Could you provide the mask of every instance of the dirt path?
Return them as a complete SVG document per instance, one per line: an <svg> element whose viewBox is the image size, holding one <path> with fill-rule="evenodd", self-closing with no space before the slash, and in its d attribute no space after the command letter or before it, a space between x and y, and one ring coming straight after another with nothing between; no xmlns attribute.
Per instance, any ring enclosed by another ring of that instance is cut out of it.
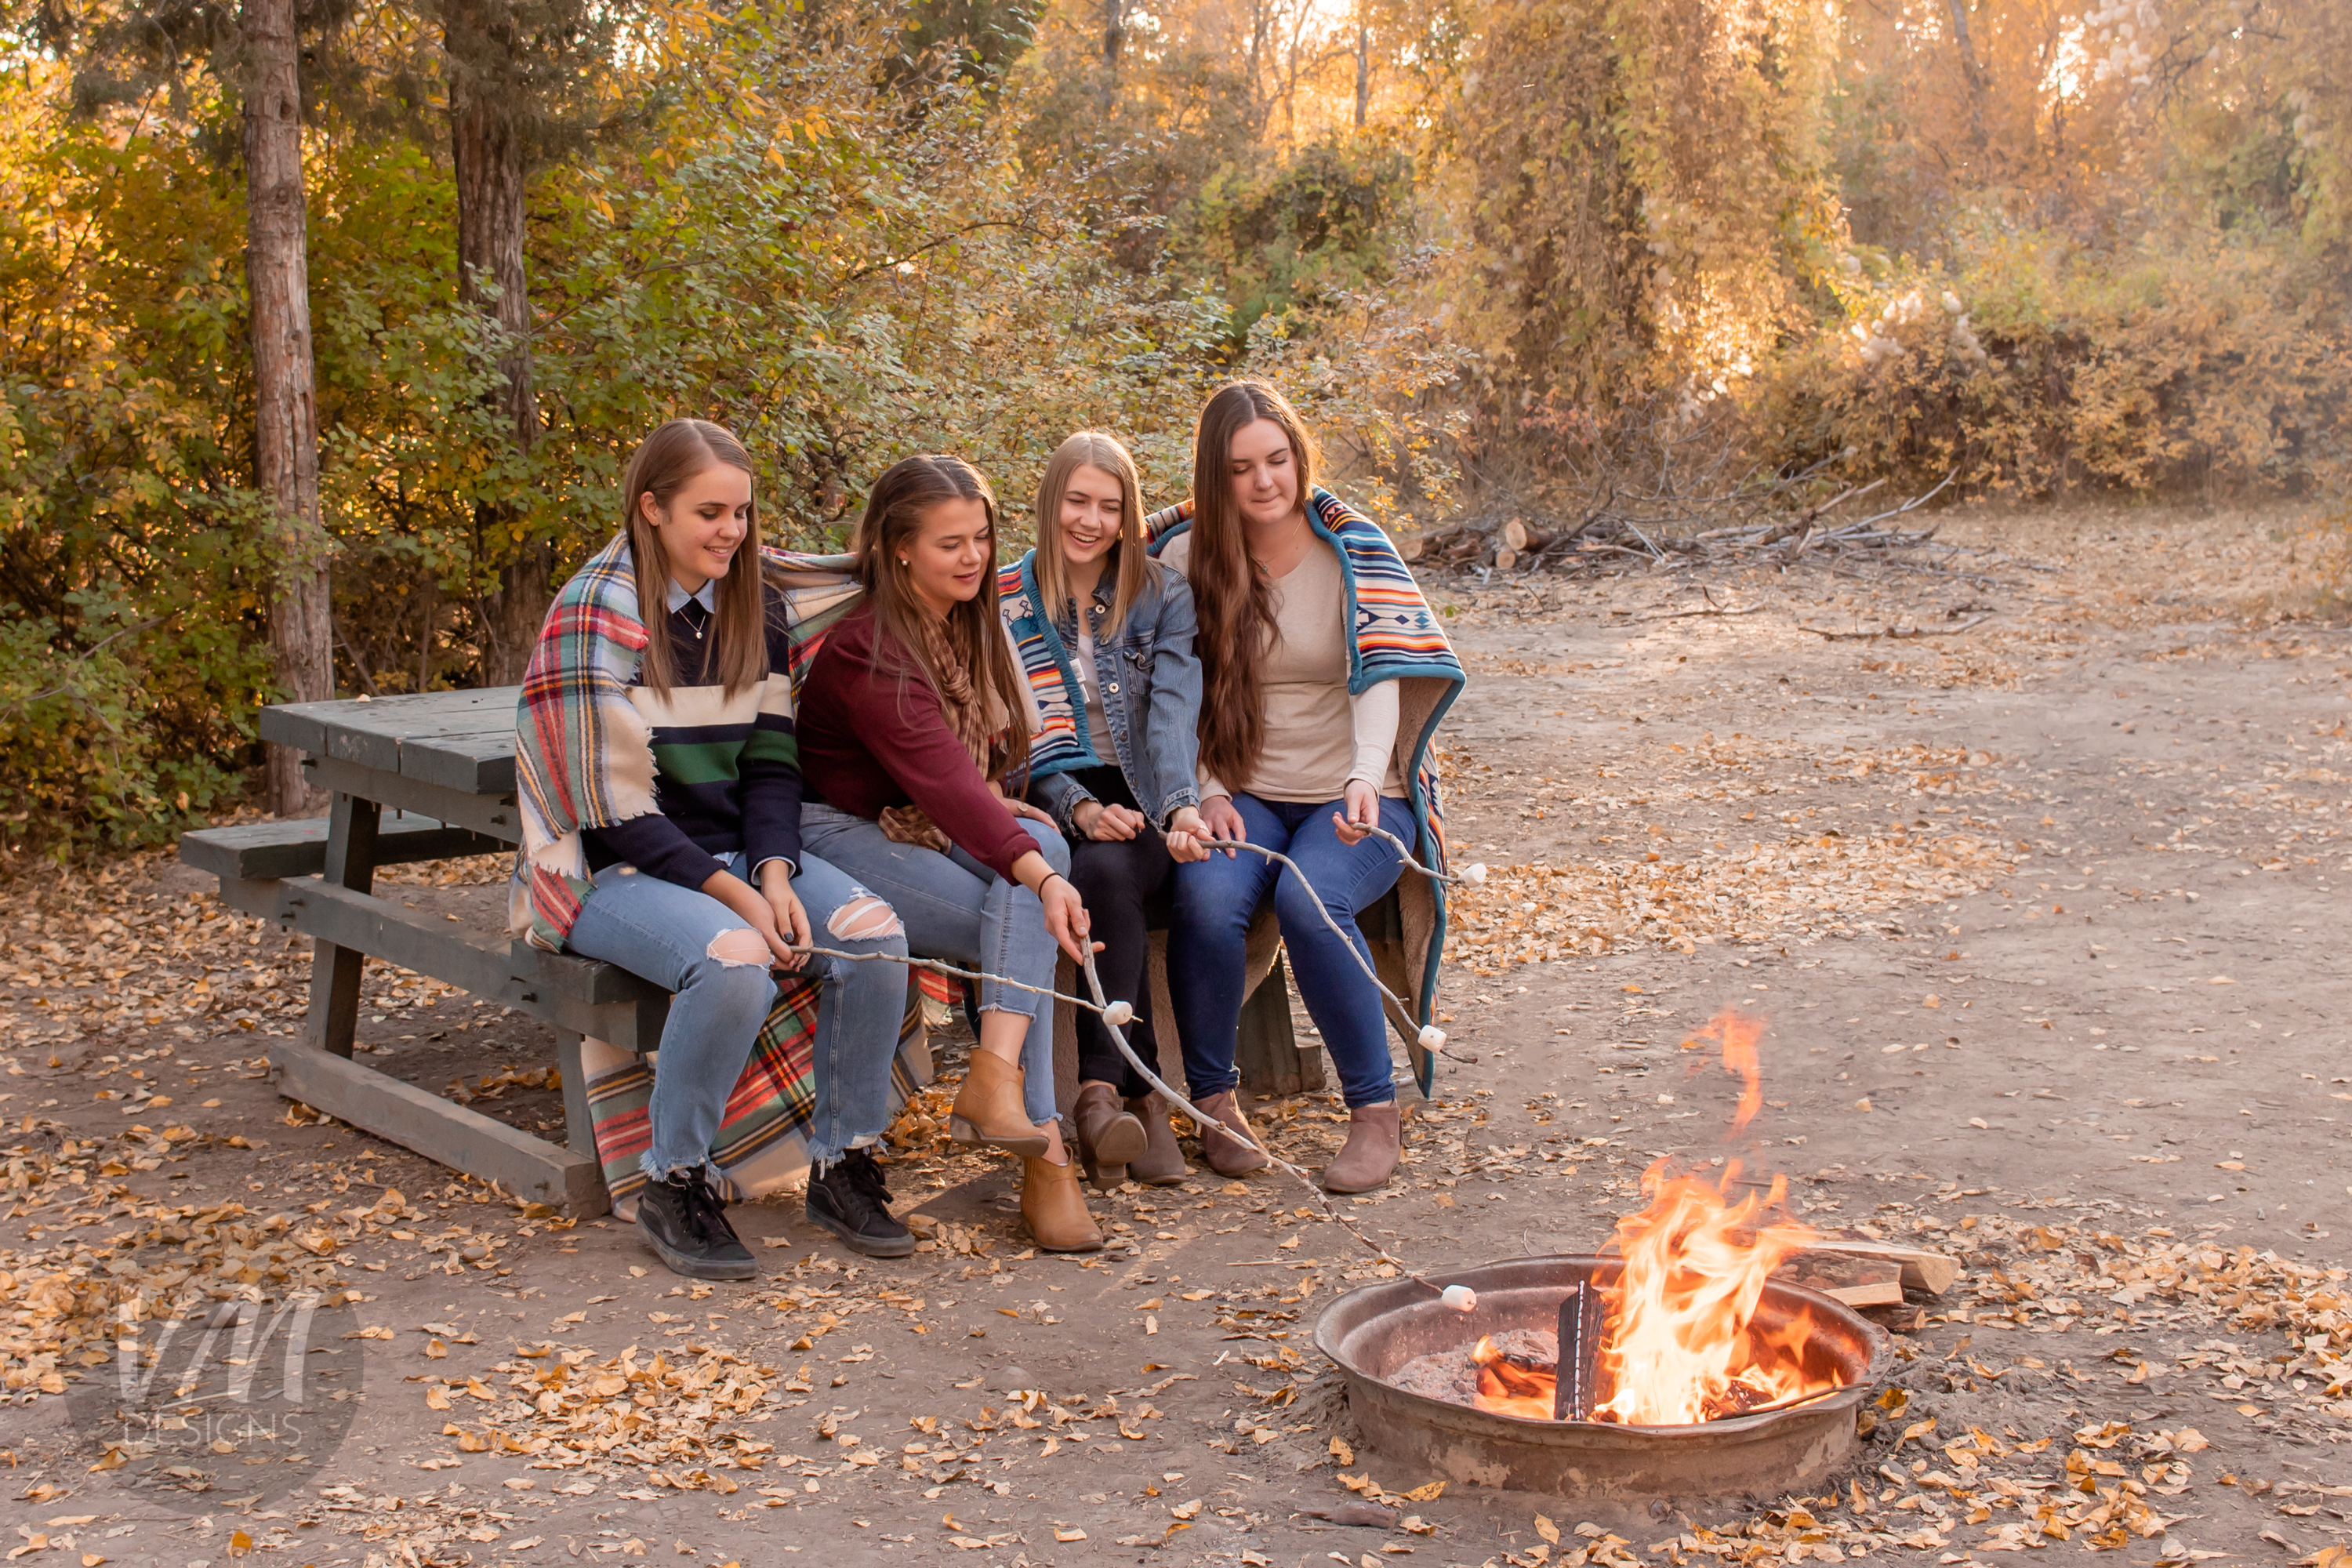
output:
<svg viewBox="0 0 2352 1568"><path fill-rule="evenodd" d="M1969 1269L1897 1347L1865 1458L1832 1492L1749 1506L1677 1497L1629 1515L1552 1499L1451 1493L1381 1512L1381 1529L1326 1520L1368 1488L1404 1494L1427 1480L1329 1446L1359 1442L1309 1342L1317 1310L1370 1271L1344 1237L1272 1180L1121 1194L1097 1205L1122 1245L1086 1262L1032 1257L1013 1239L1005 1173L987 1160L916 1150L892 1177L937 1242L904 1265L856 1263L779 1203L738 1212L771 1274L753 1289L679 1287L616 1225L534 1219L384 1143L289 1116L256 1071L266 1036L299 1018L299 952L193 900L185 873L134 867L106 886L16 883L0 1003L9 1141L0 1286L10 1353L0 1530L31 1562L413 1563L670 1561L1267 1562L1743 1562L1863 1555L1948 1563L1988 1551L2120 1549L2124 1562L2315 1561L2352 1538L2351 1068L2341 936L2352 866L2346 634L2268 615L2288 546L2239 520L2083 516L1956 528L2057 569L1881 584L1818 574L1448 591L1473 689L1449 728L1455 859L1493 868L1461 912L1444 1010L1475 1066L1448 1068L1395 1184L1353 1207L1402 1256L1428 1268L1601 1243L1658 1154L1785 1172L1802 1217L1943 1247ZM49 1387L104 1361L87 1282L194 1266L217 1287L331 1276L362 1299L336 1309L344 1431L295 1465L200 1447L173 1493L121 1489ZM549 1060L544 1034L454 995L383 977L362 1038L417 1081L513 1078ZM1765 1015L1765 1114L1727 1146L1735 1083L1679 1044L1727 1005ZM1337 1141L1330 1106L1268 1107L1285 1143L1310 1153ZM551 1091L509 1081L484 1108L546 1122ZM489 889L417 887L419 904L467 912ZM564 1363L572 1415L533 1411ZM1955 633L1834 641L1806 628Z"/></svg>

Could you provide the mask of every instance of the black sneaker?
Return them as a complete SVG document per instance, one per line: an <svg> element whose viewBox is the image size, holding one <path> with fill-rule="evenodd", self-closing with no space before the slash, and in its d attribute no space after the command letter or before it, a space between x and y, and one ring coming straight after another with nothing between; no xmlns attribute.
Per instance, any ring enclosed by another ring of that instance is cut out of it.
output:
<svg viewBox="0 0 2352 1568"><path fill-rule="evenodd" d="M837 1160L823 1173L811 1173L804 1211L808 1221L832 1232L853 1250L873 1258L900 1258L913 1253L916 1243L907 1227L890 1214L883 1174L867 1150L856 1148Z"/></svg>
<svg viewBox="0 0 2352 1568"><path fill-rule="evenodd" d="M636 1224L642 1237L669 1269L685 1277L714 1280L743 1280L757 1278L754 1261L724 1216L723 1205L698 1169L667 1180L649 1180L638 1194Z"/></svg>

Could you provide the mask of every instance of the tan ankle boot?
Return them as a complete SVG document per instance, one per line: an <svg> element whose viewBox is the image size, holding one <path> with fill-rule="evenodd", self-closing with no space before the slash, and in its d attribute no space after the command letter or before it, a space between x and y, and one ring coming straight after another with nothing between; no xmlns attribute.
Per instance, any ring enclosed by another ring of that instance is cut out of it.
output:
<svg viewBox="0 0 2352 1568"><path fill-rule="evenodd" d="M1217 1119L1223 1127L1203 1128L1200 1132L1203 1157L1214 1172L1229 1178L1238 1178L1266 1168L1270 1162L1259 1152L1257 1133L1241 1112L1234 1092L1230 1090L1195 1101L1202 1110Z"/></svg>
<svg viewBox="0 0 2352 1568"><path fill-rule="evenodd" d="M963 1083L950 1109L950 1136L960 1144L993 1146L1028 1158L1043 1154L1048 1145L1047 1136L1027 1119L1024 1106L1022 1069L992 1054L975 1048L971 1054Z"/></svg>
<svg viewBox="0 0 2352 1568"><path fill-rule="evenodd" d="M1126 1100L1126 1110L1139 1121L1145 1136L1145 1152L1130 1159L1128 1168L1128 1179L1144 1184L1161 1186L1178 1184L1192 1173L1181 1152L1166 1107L1155 1094Z"/></svg>
<svg viewBox="0 0 2352 1568"><path fill-rule="evenodd" d="M1129 1178L1129 1163L1146 1152L1147 1133L1142 1122L1126 1109L1113 1086L1097 1080L1081 1083L1072 1110L1080 1160L1088 1181L1102 1190L1113 1189Z"/></svg>
<svg viewBox="0 0 2352 1568"><path fill-rule="evenodd" d="M1055 1252L1087 1252L1102 1248L1102 1237L1089 1213L1077 1181L1075 1162L1055 1164L1041 1158L1024 1158L1021 1211L1024 1226L1041 1249Z"/></svg>
<svg viewBox="0 0 2352 1568"><path fill-rule="evenodd" d="M1400 1110L1392 1101L1351 1110L1349 1130L1344 1145L1320 1175L1320 1184L1328 1191L1343 1194L1368 1192L1386 1184L1400 1158L1402 1142Z"/></svg>

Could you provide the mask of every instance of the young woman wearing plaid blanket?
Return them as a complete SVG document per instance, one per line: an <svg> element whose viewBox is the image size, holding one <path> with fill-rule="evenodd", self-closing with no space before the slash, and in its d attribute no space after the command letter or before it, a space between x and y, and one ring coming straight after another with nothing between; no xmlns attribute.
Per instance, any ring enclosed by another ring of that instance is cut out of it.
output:
<svg viewBox="0 0 2352 1568"><path fill-rule="evenodd" d="M863 1147L885 1128L906 983L904 966L801 954L814 927L840 950L904 957L906 941L888 904L804 847L784 607L759 568L758 521L749 455L723 427L683 419L662 426L632 456L624 482L625 527L560 594L526 675L517 744L530 875L525 886L533 940L625 968L674 992L655 1076L637 1226L671 1270L706 1279L751 1279L756 1270L705 1173L713 1140L777 993L771 968L819 977L809 1215L865 1252L898 1257L914 1246L880 1199L881 1176Z"/></svg>

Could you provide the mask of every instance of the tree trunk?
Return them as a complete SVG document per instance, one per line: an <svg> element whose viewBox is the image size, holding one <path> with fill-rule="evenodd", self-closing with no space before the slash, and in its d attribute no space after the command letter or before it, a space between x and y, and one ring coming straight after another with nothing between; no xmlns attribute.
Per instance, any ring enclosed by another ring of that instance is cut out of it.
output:
<svg viewBox="0 0 2352 1568"><path fill-rule="evenodd" d="M1114 92L1123 47L1125 0L1103 0L1104 23L1102 47L1102 58Z"/></svg>
<svg viewBox="0 0 2352 1568"><path fill-rule="evenodd" d="M257 486L271 500L277 522L269 553L277 571L268 608L274 677L285 698L299 701L326 700L333 695L329 547L320 517L317 421L307 279L306 206L301 155L294 0L244 0L240 20L249 61L242 120L248 208L247 272L256 397L255 469ZM272 743L266 750L267 807L278 815L307 815L320 803L299 767L299 752Z"/></svg>
<svg viewBox="0 0 2352 1568"><path fill-rule="evenodd" d="M1356 70L1353 128L1360 132L1367 119L1370 83L1370 45L1369 22L1362 9L1363 0L1359 0L1359 13L1355 53Z"/></svg>
<svg viewBox="0 0 2352 1568"><path fill-rule="evenodd" d="M1970 116L1970 135L1979 165L1970 173L1980 181L1989 174L1983 163L1990 151L1985 112L1987 84L1985 73L1973 47L1968 11L1968 0L1947 0L1947 8L1953 26L1955 45L1959 58Z"/></svg>
<svg viewBox="0 0 2352 1568"><path fill-rule="evenodd" d="M491 396L520 450L528 454L539 433L539 415L531 382L528 338L530 321L525 259L527 152L520 111L526 89L517 59L518 39L511 21L492 0L449 0L445 14L445 45L450 66L453 169L457 197L459 300L495 320L502 347L497 365L503 384ZM476 530L479 559L508 557L502 585L482 600L484 677L492 686L519 683L551 599L552 547L544 538L515 542L520 510L503 502L485 501L477 505Z"/></svg>

